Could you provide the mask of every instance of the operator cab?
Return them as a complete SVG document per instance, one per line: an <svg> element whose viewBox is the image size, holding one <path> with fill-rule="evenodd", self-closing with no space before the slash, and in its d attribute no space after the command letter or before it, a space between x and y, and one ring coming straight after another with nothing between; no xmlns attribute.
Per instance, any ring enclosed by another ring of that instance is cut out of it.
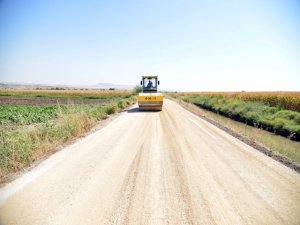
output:
<svg viewBox="0 0 300 225"><path fill-rule="evenodd" d="M143 85L143 91L144 93L151 92L157 92L157 85L159 85L159 81L157 77L158 76L143 76L141 82L142 87Z"/></svg>

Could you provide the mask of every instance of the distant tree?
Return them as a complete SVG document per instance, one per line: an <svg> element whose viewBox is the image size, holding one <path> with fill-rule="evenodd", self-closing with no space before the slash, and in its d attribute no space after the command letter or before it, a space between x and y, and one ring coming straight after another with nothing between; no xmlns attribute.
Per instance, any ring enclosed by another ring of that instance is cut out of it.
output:
<svg viewBox="0 0 300 225"><path fill-rule="evenodd" d="M134 92L137 93L143 92L142 91L142 86L138 85L137 84L134 88Z"/></svg>

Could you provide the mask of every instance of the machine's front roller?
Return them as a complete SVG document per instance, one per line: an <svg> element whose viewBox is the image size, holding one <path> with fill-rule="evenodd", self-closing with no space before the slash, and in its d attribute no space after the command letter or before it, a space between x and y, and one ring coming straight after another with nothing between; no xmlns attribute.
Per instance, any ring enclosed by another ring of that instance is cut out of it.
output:
<svg viewBox="0 0 300 225"><path fill-rule="evenodd" d="M160 111L162 110L163 100L163 95L160 93L140 93L138 97L138 103L140 112L141 111Z"/></svg>
<svg viewBox="0 0 300 225"><path fill-rule="evenodd" d="M162 106L160 105L139 105L139 111L162 111Z"/></svg>

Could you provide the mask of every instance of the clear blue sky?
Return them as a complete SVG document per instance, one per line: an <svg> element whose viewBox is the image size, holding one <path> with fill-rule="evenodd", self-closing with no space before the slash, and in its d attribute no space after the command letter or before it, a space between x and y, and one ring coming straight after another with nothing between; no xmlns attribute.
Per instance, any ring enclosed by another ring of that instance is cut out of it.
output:
<svg viewBox="0 0 300 225"><path fill-rule="evenodd" d="M160 76L161 88L166 89L202 91L300 90L300 0L221 0L193 1L185 0L117 1L35 0L0 0L0 82L18 82L64 84L95 84L99 83L136 84L142 75L156 74Z"/></svg>

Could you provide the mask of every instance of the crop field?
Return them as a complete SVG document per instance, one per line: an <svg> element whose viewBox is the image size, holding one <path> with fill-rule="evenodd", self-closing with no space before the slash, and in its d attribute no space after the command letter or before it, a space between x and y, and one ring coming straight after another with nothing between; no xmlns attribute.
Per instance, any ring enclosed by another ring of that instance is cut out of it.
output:
<svg viewBox="0 0 300 225"><path fill-rule="evenodd" d="M20 90L0 90L0 176L19 170L33 161L50 152L58 146L88 131L100 121L106 118L110 115L123 109L135 101L134 93L130 91L64 91Z"/></svg>
<svg viewBox="0 0 300 225"><path fill-rule="evenodd" d="M110 98L116 96L132 95L132 91L126 90L122 91L108 90L101 91L103 90L17 90L9 89L7 90L0 90L0 96L25 96L46 97L67 97L82 98L90 96L101 97L106 97Z"/></svg>
<svg viewBox="0 0 300 225"><path fill-rule="evenodd" d="M45 107L37 106L32 106L34 107L17 105L11 106L13 105L5 106L1 105L0 108L0 125L13 125L11 124L20 125L27 125L31 124L36 123L46 122L47 120L55 118L57 115L58 109L57 111L58 106L43 106Z"/></svg>
<svg viewBox="0 0 300 225"><path fill-rule="evenodd" d="M174 96L188 102L190 102L200 107L231 118L238 121L278 134L293 140L300 141L300 93L298 92L242 92L218 93L208 92L200 93L181 93Z"/></svg>
<svg viewBox="0 0 300 225"><path fill-rule="evenodd" d="M85 91L77 90L0 90L0 105L44 105L67 104L103 104L112 99L118 98L127 98L132 96L132 91L99 91L83 90Z"/></svg>
<svg viewBox="0 0 300 225"><path fill-rule="evenodd" d="M217 96L225 98L231 98L238 99L244 101L259 102L264 104L270 106L278 107L286 109L300 112L300 92L187 92L185 93L181 93L181 95L191 95L204 96L208 96L212 97Z"/></svg>

